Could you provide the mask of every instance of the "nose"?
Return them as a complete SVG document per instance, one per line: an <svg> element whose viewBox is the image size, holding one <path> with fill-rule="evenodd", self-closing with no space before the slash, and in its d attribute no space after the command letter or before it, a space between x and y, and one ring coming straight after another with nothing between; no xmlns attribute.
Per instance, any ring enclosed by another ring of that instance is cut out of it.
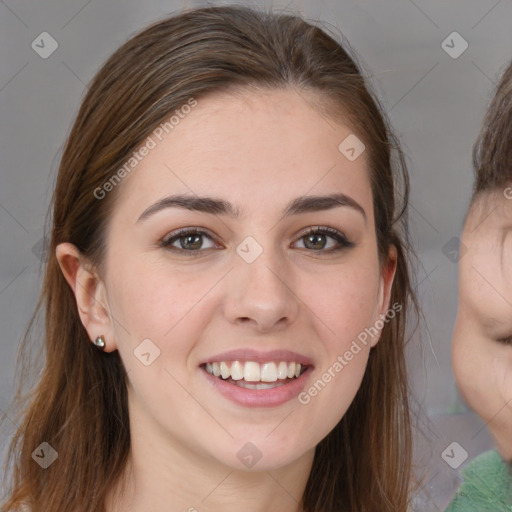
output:
<svg viewBox="0 0 512 512"><path fill-rule="evenodd" d="M268 332L282 329L294 322L298 313L300 300L294 287L293 276L282 257L270 250L265 249L255 261L249 263L238 257L233 271L229 273L229 283L225 305L225 313L230 323L250 326L258 332Z"/></svg>

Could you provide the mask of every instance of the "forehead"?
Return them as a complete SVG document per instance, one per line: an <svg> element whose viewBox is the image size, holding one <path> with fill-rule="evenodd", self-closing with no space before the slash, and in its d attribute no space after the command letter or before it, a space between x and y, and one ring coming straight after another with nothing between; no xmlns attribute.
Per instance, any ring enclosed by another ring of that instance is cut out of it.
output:
<svg viewBox="0 0 512 512"><path fill-rule="evenodd" d="M366 205L367 214L373 214L365 150L352 162L340 151L339 146L348 136L355 137L350 127L340 121L336 122L322 114L317 107L318 97L286 88L285 90L256 91L251 90L235 93L219 93L198 99L196 106L159 140L153 135L155 146L123 183L120 201L125 206L146 202L170 193L208 194L227 198L241 207L242 213L253 207L266 208L278 203L287 203L290 197L312 194L325 194L340 190Z"/></svg>

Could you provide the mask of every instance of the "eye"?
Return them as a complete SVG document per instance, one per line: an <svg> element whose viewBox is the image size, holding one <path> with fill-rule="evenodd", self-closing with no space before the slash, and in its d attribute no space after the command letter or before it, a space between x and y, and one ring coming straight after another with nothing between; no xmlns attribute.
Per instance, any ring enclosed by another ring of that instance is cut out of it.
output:
<svg viewBox="0 0 512 512"><path fill-rule="evenodd" d="M172 233L167 237L160 241L160 245L170 250L191 256L199 255L202 249L211 249L216 247L212 236L205 229L192 227L190 228L184 228ZM344 234L332 228L326 227L316 227L305 231L300 235L299 240L304 240L304 245L306 249L310 249L316 252L329 253L356 246L354 243L349 241ZM203 240L205 237L214 243L208 247L204 247ZM334 247L332 246L326 249L328 238L335 241Z"/></svg>
<svg viewBox="0 0 512 512"><path fill-rule="evenodd" d="M503 344L506 345L512 345L512 336L508 336L510 337L501 338L497 339L498 342Z"/></svg>
<svg viewBox="0 0 512 512"><path fill-rule="evenodd" d="M354 243L348 240L346 236L338 230L332 228L319 226L312 229L309 229L301 234L300 240L304 240L304 244L307 249L311 249L316 252L330 253L339 251L348 248L355 247ZM325 250L328 238L334 239L338 244Z"/></svg>
<svg viewBox="0 0 512 512"><path fill-rule="evenodd" d="M191 256L198 255L201 249L205 249L203 246L203 237L206 237L213 241L213 239L208 232L200 228L184 228L172 233L161 241L161 246L177 252L186 253ZM211 247L206 247L207 250L215 247L214 243ZM174 246L179 242L179 247Z"/></svg>

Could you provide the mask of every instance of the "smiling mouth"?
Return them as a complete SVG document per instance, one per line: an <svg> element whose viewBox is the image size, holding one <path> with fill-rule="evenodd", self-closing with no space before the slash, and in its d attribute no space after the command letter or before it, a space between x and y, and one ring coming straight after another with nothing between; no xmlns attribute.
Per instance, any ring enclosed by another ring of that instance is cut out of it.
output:
<svg viewBox="0 0 512 512"><path fill-rule="evenodd" d="M226 382L243 388L256 390L269 389L284 385L295 380L303 374L306 370L307 366L299 363L283 361L277 362L267 362L262 364L252 361L234 361L230 362L223 361L219 362L209 362L202 365L203 369L208 373Z"/></svg>

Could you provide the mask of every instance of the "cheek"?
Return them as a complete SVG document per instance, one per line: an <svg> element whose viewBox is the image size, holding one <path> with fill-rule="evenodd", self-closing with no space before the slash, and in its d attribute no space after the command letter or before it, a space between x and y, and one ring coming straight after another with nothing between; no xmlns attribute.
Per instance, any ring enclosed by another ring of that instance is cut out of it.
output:
<svg viewBox="0 0 512 512"><path fill-rule="evenodd" d="M358 390L366 369L372 339L379 334L374 317L377 296L378 272L369 266L365 271L351 269L324 277L309 286L315 293L311 303L315 305L315 311L317 318L322 320L317 322L317 332L322 332L323 349L325 353L320 367L315 368L314 377L311 384L299 397L299 402L309 408L312 417L321 418L324 426L334 427L349 407Z"/></svg>
<svg viewBox="0 0 512 512"><path fill-rule="evenodd" d="M459 309L456 320L452 343L452 364L455 378L458 386L466 402L473 409L480 415L484 414L486 406L493 395L492 385L487 371L491 362L491 354L488 349L489 340L482 339L481 335L477 335L478 328L474 319L474 314L467 310L465 304L459 304Z"/></svg>
<svg viewBox="0 0 512 512"><path fill-rule="evenodd" d="M512 429L512 361L499 353L503 347L498 346L491 340L471 335L471 331L462 331L463 326L458 322L454 335L453 346L453 367L458 386L465 400L471 408L488 423L490 430L494 432L501 430L505 426Z"/></svg>
<svg viewBox="0 0 512 512"><path fill-rule="evenodd" d="M379 277L375 267L359 268L351 267L340 269L337 273L325 274L321 279L304 283L303 288L313 290L315 295L311 297L311 303L319 317L328 328L326 334L336 350L342 350L347 344L347 340L352 340L369 328L376 322L375 314L377 310L377 293Z"/></svg>
<svg viewBox="0 0 512 512"><path fill-rule="evenodd" d="M498 412L496 410L512 398L512 379L510 370L512 366L512 348L501 345L491 338L490 327L483 327L494 318L501 322L507 322L510 315L510 307L504 299L504 295L490 283L501 283L500 265L492 259L494 265L489 265L489 260L476 252L461 267L459 278L460 282L459 293L459 308L453 337L452 358L454 373L458 384L467 402L477 413L489 419Z"/></svg>
<svg viewBox="0 0 512 512"><path fill-rule="evenodd" d="M494 246L481 245L469 245L469 252L462 261L459 276L460 283L459 290L459 298L463 300L468 304L469 308L479 321L487 321L492 318L505 323L510 319L512 311L512 283L505 271L507 267L501 253Z"/></svg>
<svg viewBox="0 0 512 512"><path fill-rule="evenodd" d="M490 371L491 371L494 376L494 384L496 391L500 397L501 401L506 404L509 411L512 411L512 358L510 354L506 358L502 357L493 357Z"/></svg>
<svg viewBox="0 0 512 512"><path fill-rule="evenodd" d="M460 343L456 337L454 337L453 358L452 363L455 377L459 388L466 402L472 408L480 415L482 416L484 404L488 403L489 393L492 392L489 379L482 373L482 368L485 364L485 356L481 357L464 346L464 342Z"/></svg>
<svg viewBox="0 0 512 512"><path fill-rule="evenodd" d="M109 287L114 291L108 296L113 305L113 315L118 322L115 322L120 352L132 350L145 339L151 339L164 355L172 347L173 357L179 359L189 351L188 342L201 328L206 319L205 315L198 314L201 310L201 300L215 284L218 276L204 275L195 278L189 274L185 274L175 270L171 272L160 265L147 264L141 259L135 267L126 264L118 266Z"/></svg>
<svg viewBox="0 0 512 512"><path fill-rule="evenodd" d="M466 333L465 328L466 322L459 308L458 315L456 319L455 327L452 339L452 366L457 383L462 392L464 392L467 383L471 381L471 376L474 372L472 358L470 356L469 338Z"/></svg>

